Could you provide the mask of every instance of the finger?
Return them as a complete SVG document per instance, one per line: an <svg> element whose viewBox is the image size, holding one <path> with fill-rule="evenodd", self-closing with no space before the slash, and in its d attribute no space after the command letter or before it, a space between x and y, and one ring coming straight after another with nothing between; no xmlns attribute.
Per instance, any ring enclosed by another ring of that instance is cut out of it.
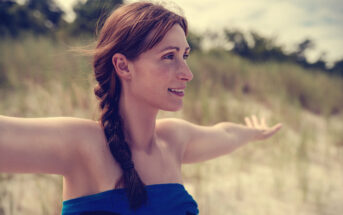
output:
<svg viewBox="0 0 343 215"><path fill-rule="evenodd" d="M254 115L252 115L252 118L253 124L256 128L260 128L260 125L259 125L257 117Z"/></svg>
<svg viewBox="0 0 343 215"><path fill-rule="evenodd" d="M246 124L248 127L252 127L252 124L249 118L247 117L243 118L245 119Z"/></svg>
<svg viewBox="0 0 343 215"><path fill-rule="evenodd" d="M272 131L273 130L276 132L282 128L283 124L281 123L280 123L276 124L276 125L272 127Z"/></svg>
<svg viewBox="0 0 343 215"><path fill-rule="evenodd" d="M280 123L278 123L278 124L274 126L265 133L265 136L266 138L271 136L273 135L282 128L283 125Z"/></svg>

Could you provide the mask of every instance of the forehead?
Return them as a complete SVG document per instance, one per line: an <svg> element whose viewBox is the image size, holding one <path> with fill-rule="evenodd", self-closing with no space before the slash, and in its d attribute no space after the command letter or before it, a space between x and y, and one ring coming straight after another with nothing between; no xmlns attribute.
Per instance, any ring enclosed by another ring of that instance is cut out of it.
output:
<svg viewBox="0 0 343 215"><path fill-rule="evenodd" d="M179 47L181 51L185 50L189 46L186 39L185 33L183 29L179 24L175 24L165 35L162 40L151 49L151 51L155 52L159 52L165 48L166 47L171 46L175 46Z"/></svg>

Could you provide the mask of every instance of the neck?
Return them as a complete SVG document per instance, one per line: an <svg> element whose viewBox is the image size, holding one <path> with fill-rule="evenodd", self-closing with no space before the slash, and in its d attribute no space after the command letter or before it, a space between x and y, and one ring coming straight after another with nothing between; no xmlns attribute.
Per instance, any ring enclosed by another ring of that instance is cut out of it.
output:
<svg viewBox="0 0 343 215"><path fill-rule="evenodd" d="M156 135L155 131L156 117L158 113L158 109L153 108L145 103L136 100L131 96L125 96L123 91L119 103L119 107L121 116L123 120L124 126L125 139L127 140L130 147L132 151L137 151L149 153L153 148L156 142Z"/></svg>

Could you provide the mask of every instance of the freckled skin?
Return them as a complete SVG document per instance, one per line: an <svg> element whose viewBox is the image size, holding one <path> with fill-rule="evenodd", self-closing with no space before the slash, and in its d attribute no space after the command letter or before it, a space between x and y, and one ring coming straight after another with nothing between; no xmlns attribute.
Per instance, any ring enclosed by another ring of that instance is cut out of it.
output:
<svg viewBox="0 0 343 215"><path fill-rule="evenodd" d="M188 66L186 60L189 51L185 49L189 47L183 29L177 24L170 29L160 43L151 49L141 54L138 59L129 64L129 69L132 69L132 80L128 85L129 92L135 97L149 104L155 108L170 111L176 111L182 108L183 104L183 98L168 92L168 88L176 88L185 87L188 81L192 80L193 75ZM161 52L162 49L169 46L175 46L180 48L180 50L173 49L169 49Z"/></svg>

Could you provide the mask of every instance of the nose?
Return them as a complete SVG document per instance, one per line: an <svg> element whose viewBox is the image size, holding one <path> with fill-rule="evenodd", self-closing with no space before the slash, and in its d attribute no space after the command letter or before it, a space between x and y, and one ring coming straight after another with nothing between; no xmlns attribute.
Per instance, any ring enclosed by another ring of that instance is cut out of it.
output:
<svg viewBox="0 0 343 215"><path fill-rule="evenodd" d="M178 79L180 80L184 80L188 82L192 80L193 78L193 74L190 69L186 62L183 62L177 74Z"/></svg>

